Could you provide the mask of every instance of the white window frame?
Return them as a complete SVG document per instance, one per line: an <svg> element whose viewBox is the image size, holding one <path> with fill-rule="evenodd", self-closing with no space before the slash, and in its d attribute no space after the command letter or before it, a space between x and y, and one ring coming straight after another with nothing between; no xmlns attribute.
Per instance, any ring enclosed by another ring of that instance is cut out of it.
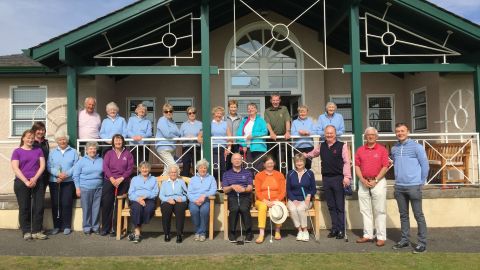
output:
<svg viewBox="0 0 480 270"><path fill-rule="evenodd" d="M389 133L394 132L395 126L395 95L393 94L368 94L366 100L366 106L367 110L366 119L367 126L370 126L370 117L369 119L370 114L369 99L372 98L383 98L387 97L391 99L392 111L391 116L392 114L391 124L392 130L390 131L384 131L380 132L380 130L377 132L382 133ZM386 120L379 120L382 121L388 121Z"/></svg>
<svg viewBox="0 0 480 270"><path fill-rule="evenodd" d="M228 113L228 100L233 100L233 99L238 101L243 100L258 100L260 105L259 106L257 109L258 110L258 114L263 116L266 108L265 101L265 99L262 95L261 97L255 96L248 97L242 96L229 96L226 100L225 104L226 112L226 116ZM238 114L242 116L242 117L247 116L247 114L242 112L238 111Z"/></svg>
<svg viewBox="0 0 480 270"><path fill-rule="evenodd" d="M351 112L352 118L350 119L349 119L352 123L352 130L347 132L347 130L345 130L345 133L353 133L353 103L352 105L351 95L347 94L335 94L333 95L329 95L329 101L335 103L333 99L336 98L350 98L351 102L350 101L351 108ZM344 117L344 121L345 121L345 117L346 116L342 115ZM325 108L325 106L323 109L324 112Z"/></svg>
<svg viewBox="0 0 480 270"><path fill-rule="evenodd" d="M195 106L195 97L165 97L165 102L171 104L171 101L174 100L181 100L190 101L191 106ZM174 109L174 117L176 113L183 113L185 116L186 114L186 110L184 111L175 111ZM182 123L178 122L176 122L179 127L180 127ZM162 110L162 116L163 114L163 108ZM197 117L199 117L198 114ZM197 119L198 121L198 118Z"/></svg>
<svg viewBox="0 0 480 270"><path fill-rule="evenodd" d="M411 120L412 132L425 131L429 130L428 129L428 94L427 89L425 86L418 89L412 90L411 93L411 103L410 101L411 107ZM414 111L415 106L419 106L420 105L425 105L425 109L426 111L425 116L419 117L416 118L425 118L426 123L426 127L423 129L416 129L415 122L415 109ZM424 103L414 104L414 95L421 92L425 92L425 101Z"/></svg>
<svg viewBox="0 0 480 270"><path fill-rule="evenodd" d="M156 105L157 107L156 97L127 97L126 100L126 120L128 121L131 116L130 113L131 113L130 108L130 101L133 100L149 100L153 101L154 105L153 108L153 113L152 134L155 134L157 120L156 115Z"/></svg>
<svg viewBox="0 0 480 270"><path fill-rule="evenodd" d="M10 94L9 103L9 113L10 111L9 120L9 133L8 138L16 139L21 137L21 135L13 135L13 122L16 121L20 121L18 120L14 120L13 117L13 109L16 104L13 104L13 94L14 90L15 90L22 87L29 87L41 89L45 91L45 102L44 100L45 106L46 116L44 121L45 121L46 130L48 130L48 101L47 103L48 97L48 87L45 85L11 85L9 90ZM37 104L39 103L26 103L22 105L40 105L44 103ZM33 124L34 119L32 116L32 126ZM24 120L25 122L30 120Z"/></svg>

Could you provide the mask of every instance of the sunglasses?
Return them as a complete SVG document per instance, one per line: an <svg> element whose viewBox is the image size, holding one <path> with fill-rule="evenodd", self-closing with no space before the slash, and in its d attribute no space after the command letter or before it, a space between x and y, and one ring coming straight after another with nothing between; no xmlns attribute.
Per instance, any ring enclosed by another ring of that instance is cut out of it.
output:
<svg viewBox="0 0 480 270"><path fill-rule="evenodd" d="M186 114L191 115L196 114L196 112L189 112Z"/></svg>
<svg viewBox="0 0 480 270"><path fill-rule="evenodd" d="M173 110L165 110L164 113L173 113Z"/></svg>

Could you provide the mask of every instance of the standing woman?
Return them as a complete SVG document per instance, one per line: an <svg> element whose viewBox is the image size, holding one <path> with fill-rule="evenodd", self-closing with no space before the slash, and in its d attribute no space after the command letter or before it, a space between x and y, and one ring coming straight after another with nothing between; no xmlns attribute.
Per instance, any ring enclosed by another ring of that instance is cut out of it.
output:
<svg viewBox="0 0 480 270"><path fill-rule="evenodd" d="M294 224L298 231L296 239L298 241L309 241L307 214L308 209L312 208L312 202L316 193L316 187L314 173L310 170L306 168L306 159L301 152L294 156L294 162L295 168L287 173L287 182L286 186L288 199L287 206Z"/></svg>
<svg viewBox="0 0 480 270"><path fill-rule="evenodd" d="M116 213L114 213L115 205L117 203L116 196L126 194L129 188L130 180L134 164L133 156L125 146L125 140L123 136L119 134L114 134L111 141L112 149L105 154L103 162L104 179L103 183L101 204L102 208L102 228L101 235L104 236L110 233L112 237L115 235L114 226L112 225L116 224Z"/></svg>
<svg viewBox="0 0 480 270"><path fill-rule="evenodd" d="M220 181L223 179L223 174L226 168L226 159L231 150L232 144L230 140L224 139L217 139L212 141L212 149L213 153L212 158L214 164L217 164L218 172L213 174L218 181ZM211 125L211 137L216 136L221 137L232 136L231 129L227 126L227 122L224 120L225 110L222 106L217 106L212 109L212 117L213 119ZM224 151L226 147L229 151Z"/></svg>
<svg viewBox="0 0 480 270"><path fill-rule="evenodd" d="M309 136L315 134L315 127L312 120L308 115L308 107L305 105L300 105L297 110L299 115L297 119L292 122L292 126L291 135L296 136ZM313 138L300 138L298 139L294 139L294 147L302 153L308 153L314 149ZM306 159L305 167L308 171L311 167L311 159Z"/></svg>
<svg viewBox="0 0 480 270"><path fill-rule="evenodd" d="M255 206L258 211L258 217L259 235L255 242L260 245L264 240L267 214L268 209L274 205L274 201L283 201L286 194L286 181L284 175L280 172L274 169L275 167L275 162L271 156L267 155L264 160L264 170L256 174L254 181L254 184L256 192L256 197ZM281 236L280 232L281 224L275 224L275 240L281 240Z"/></svg>
<svg viewBox="0 0 480 270"><path fill-rule="evenodd" d="M183 155L182 159L183 163L182 171L181 175L184 176L191 177L192 175L190 172L193 162L200 159L201 153L200 147L199 143L202 143L201 133L203 126L201 121L196 120L196 108L191 106L187 108L187 114L188 120L181 124L180 133L180 137L193 138L197 138L198 143L194 141L183 141L184 144L183 149Z"/></svg>
<svg viewBox="0 0 480 270"><path fill-rule="evenodd" d="M183 179L179 177L179 169L177 165L173 164L168 167L166 171L168 172L168 179L163 181L161 185L159 197L161 201L162 224L165 235L164 239L166 243L171 240L170 231L172 215L175 212L176 228L177 235L176 242L180 244L183 240L182 236L184 227L185 215L185 211L187 208L187 188Z"/></svg>
<svg viewBox="0 0 480 270"><path fill-rule="evenodd" d="M168 103L163 105L163 116L158 119L157 126L156 138L171 139L180 137L180 132L176 124L173 120L173 114L174 110L172 105ZM164 140L156 142L156 150L160 157L160 161L164 163L164 168L166 168L172 165L176 164L174 157L176 146L174 140ZM163 175L167 175L167 170L164 170Z"/></svg>
<svg viewBox="0 0 480 270"><path fill-rule="evenodd" d="M204 159L198 161L196 165L198 174L192 177L188 186L188 191L187 195L189 202L189 207L194 225L195 229L195 233L194 240L202 242L206 240L206 235L207 225L209 220L210 206L209 196L212 196L216 194L217 185L214 177L208 174L208 167L209 163Z"/></svg>
<svg viewBox="0 0 480 270"><path fill-rule="evenodd" d="M46 162L48 161L50 149L49 147L49 143L45 136L46 134L46 128L44 123L42 122L35 122L32 126L31 130L34 132L34 140L33 147L36 148L41 148L42 151ZM45 191L48 185L49 187L49 174L48 170L44 170L43 173L40 178L43 181L44 185L43 187Z"/></svg>
<svg viewBox="0 0 480 270"><path fill-rule="evenodd" d="M325 113L320 115L319 116L317 122L317 128L316 133L322 137L326 136L325 135L325 131L326 127L330 125L335 127L337 136L341 136L345 133L345 129L343 116L337 112L337 105L333 102L327 102L325 109Z"/></svg>
<svg viewBox="0 0 480 270"><path fill-rule="evenodd" d="M23 132L20 143L20 147L15 149L12 154L11 161L12 168L15 175L14 186L14 190L19 207L19 219L20 227L22 231L24 239L38 239L42 240L48 237L41 232L43 220L44 206L44 198L45 194L44 183L41 178L42 174L45 169L45 159L43 153L40 148L33 148L35 133L31 130L27 130Z"/></svg>
<svg viewBox="0 0 480 270"><path fill-rule="evenodd" d="M83 223L82 225L84 234L89 235L93 232L96 234L100 234L99 227L99 215L102 191L103 169L103 159L97 155L97 150L98 144L95 142L87 142L86 147L86 155L78 161L74 168L73 180L75 184L77 197L80 197L83 216Z"/></svg>
<svg viewBox="0 0 480 270"><path fill-rule="evenodd" d="M143 161L149 161L149 152L144 145L143 138L148 138L152 137L152 125L150 120L146 118L148 108L143 103L137 104L137 106L135 111L136 115L129 118L127 126L127 137L133 139L133 144L137 145L137 148L133 152L135 163L137 166Z"/></svg>
<svg viewBox="0 0 480 270"><path fill-rule="evenodd" d="M120 134L125 137L127 132L127 124L124 118L118 114L119 110L118 106L115 102L111 102L106 105L106 109L107 117L102 121L101 128L99 134L101 139L109 140L105 142L101 152L101 156L103 157L107 151L111 149L108 142L114 134Z"/></svg>
<svg viewBox="0 0 480 270"><path fill-rule="evenodd" d="M64 130L60 130L55 135L55 140L58 146L50 153L47 165L48 170L51 176L49 185L52 207L52 215L54 228L51 232L52 235L57 234L61 229L65 235L71 234L71 224L72 216L73 198L75 191L75 186L72 177L75 163L78 161L78 156L77 151L68 145L69 137Z"/></svg>
<svg viewBox="0 0 480 270"><path fill-rule="evenodd" d="M134 233L129 236L129 239L135 243L140 242L141 232L141 226L144 224L148 224L154 214L156 205L156 198L159 192L157 178L151 175L150 174L151 167L150 163L146 161L142 161L139 165L140 174L132 178L128 193L128 197L131 203L130 208L130 212L134 226Z"/></svg>

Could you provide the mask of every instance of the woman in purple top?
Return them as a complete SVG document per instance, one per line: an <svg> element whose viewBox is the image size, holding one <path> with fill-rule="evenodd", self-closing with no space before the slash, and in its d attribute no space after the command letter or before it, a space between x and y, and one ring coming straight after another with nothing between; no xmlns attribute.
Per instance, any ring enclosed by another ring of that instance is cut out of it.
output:
<svg viewBox="0 0 480 270"><path fill-rule="evenodd" d="M101 202L102 208L102 228L101 235L104 236L110 233L113 236L115 236L116 213L114 213L117 201L115 197L127 193L134 164L133 156L125 146L125 140L123 136L119 134L113 135L111 143L112 149L106 152L103 163L104 179Z"/></svg>
<svg viewBox="0 0 480 270"><path fill-rule="evenodd" d="M19 219L20 227L22 231L24 239L38 239L42 240L48 237L41 232L43 220L44 207L43 203L45 194L44 183L41 178L42 174L45 169L45 159L41 149L33 147L35 133L31 130L26 130L22 135L19 148L15 149L12 154L11 161L11 165L15 176L14 185L14 189L19 207Z"/></svg>

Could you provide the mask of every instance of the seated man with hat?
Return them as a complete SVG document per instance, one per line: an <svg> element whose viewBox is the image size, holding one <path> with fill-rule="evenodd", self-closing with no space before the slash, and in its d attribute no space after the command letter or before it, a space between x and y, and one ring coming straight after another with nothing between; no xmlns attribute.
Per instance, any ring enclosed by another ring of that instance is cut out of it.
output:
<svg viewBox="0 0 480 270"><path fill-rule="evenodd" d="M286 193L286 180L284 176L281 172L274 170L275 162L271 156L266 156L264 160L264 170L256 174L254 182L256 193L256 199L255 206L258 211L258 217L259 235L255 242L258 244L263 243L265 236L265 230L267 211L270 207L270 213L271 221L276 223L275 228L275 240L281 240L280 228L288 213L286 207L282 201L284 200ZM280 206L280 208L275 207L274 212L272 210L274 206Z"/></svg>

